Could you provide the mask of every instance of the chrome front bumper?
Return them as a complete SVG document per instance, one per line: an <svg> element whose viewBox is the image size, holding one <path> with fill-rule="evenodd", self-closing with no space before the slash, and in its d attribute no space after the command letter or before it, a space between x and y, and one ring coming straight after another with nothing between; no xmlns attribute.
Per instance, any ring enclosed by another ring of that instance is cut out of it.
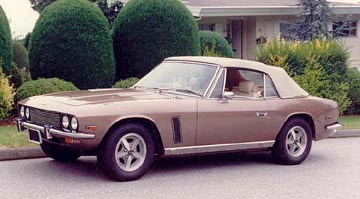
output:
<svg viewBox="0 0 360 199"><path fill-rule="evenodd" d="M15 119L17 127L17 128L19 132L23 131L27 129L30 129L42 132L45 135L46 139L50 139L54 136L57 137L61 137L65 138L66 137L76 139L90 139L95 138L95 135L93 134L75 133L71 133L55 129L48 125L46 125L42 126L31 123L24 121L25 120L21 118L17 118Z"/></svg>

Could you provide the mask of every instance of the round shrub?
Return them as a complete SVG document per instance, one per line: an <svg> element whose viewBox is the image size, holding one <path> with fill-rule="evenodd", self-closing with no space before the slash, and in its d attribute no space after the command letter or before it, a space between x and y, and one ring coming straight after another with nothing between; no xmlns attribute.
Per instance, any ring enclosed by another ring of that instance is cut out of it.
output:
<svg viewBox="0 0 360 199"><path fill-rule="evenodd" d="M31 34L29 48L30 67L33 80L42 77L46 78L57 77L64 80L73 82L78 88L82 89L108 87L112 85L115 72L113 50L111 37L107 21L102 12L93 4L85 0L59 0L48 6L41 14Z"/></svg>
<svg viewBox="0 0 360 199"><path fill-rule="evenodd" d="M136 84L139 80L139 78L133 77L123 80L121 80L115 83L116 84L112 87L115 88L129 88Z"/></svg>
<svg viewBox="0 0 360 199"><path fill-rule="evenodd" d="M217 33L209 31L201 31L200 30L199 35L201 50L201 54L202 56L206 56L206 51L210 51L212 50L218 55L222 57L228 57L233 58L234 56L231 46L228 43L226 39Z"/></svg>
<svg viewBox="0 0 360 199"><path fill-rule="evenodd" d="M190 11L178 0L131 0L122 8L115 21L113 29L113 36L116 64L116 80L123 79L130 77L142 77L165 58L172 56L200 55L200 48L197 24Z"/></svg>
<svg viewBox="0 0 360 199"><path fill-rule="evenodd" d="M43 78L39 78L38 80L28 81L24 83L18 88L15 96L15 100L16 102L33 96L51 93L65 91L72 91L79 90L71 82L67 82L63 80L56 78L45 79Z"/></svg>
<svg viewBox="0 0 360 199"><path fill-rule="evenodd" d="M13 42L12 46L13 50L13 60L18 68L21 69L26 69L26 71L29 71L29 62L28 53L26 49L21 43L17 42Z"/></svg>
<svg viewBox="0 0 360 199"><path fill-rule="evenodd" d="M0 4L0 58L2 58L2 66L3 72L7 75L9 75L11 71L12 53L12 42L10 29L9 24L7 17Z"/></svg>

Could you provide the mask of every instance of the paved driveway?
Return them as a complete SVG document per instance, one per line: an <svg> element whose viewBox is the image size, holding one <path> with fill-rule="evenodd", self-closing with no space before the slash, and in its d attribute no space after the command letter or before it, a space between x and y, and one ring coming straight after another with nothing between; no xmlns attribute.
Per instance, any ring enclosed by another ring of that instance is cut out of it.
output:
<svg viewBox="0 0 360 199"><path fill-rule="evenodd" d="M267 153L215 155L198 157L175 158L158 160L148 174L138 181L123 183L114 182L107 179L97 167L95 157L85 157L74 163L58 163L47 158L27 160L6 161L0 162L0 198L20 198L24 199L39 198L145 198L233 198L356 198L360 198L360 138L341 138L339 139L330 139L314 143L312 152L308 158L303 164L295 166L283 166L272 163L271 156Z"/></svg>

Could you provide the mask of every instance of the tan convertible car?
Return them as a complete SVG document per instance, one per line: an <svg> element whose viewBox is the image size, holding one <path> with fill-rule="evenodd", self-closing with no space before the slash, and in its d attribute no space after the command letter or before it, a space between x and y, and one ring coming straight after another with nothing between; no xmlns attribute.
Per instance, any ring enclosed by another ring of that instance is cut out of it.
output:
<svg viewBox="0 0 360 199"><path fill-rule="evenodd" d="M311 96L294 82L283 69L255 62L236 59L204 57L172 57L166 59L130 89L101 89L56 93L28 98L18 103L19 118L16 119L19 132L27 130L30 141L40 144L43 151L50 157L57 161L74 161L82 155L96 155L106 175L117 181L127 181L137 179L144 175L154 161L155 155L162 156L189 155L194 154L258 149L271 151L275 160L281 164L300 164L309 154L313 140L325 139L341 125L337 122L338 110L336 102L329 100Z"/></svg>

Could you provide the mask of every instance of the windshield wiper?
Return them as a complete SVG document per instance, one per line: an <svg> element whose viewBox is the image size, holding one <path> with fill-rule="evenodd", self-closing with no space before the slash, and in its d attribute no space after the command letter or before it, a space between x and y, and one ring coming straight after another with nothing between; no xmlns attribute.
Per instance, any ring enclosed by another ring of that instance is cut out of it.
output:
<svg viewBox="0 0 360 199"><path fill-rule="evenodd" d="M134 88L137 89L135 88L149 89L157 90L161 88L152 87L138 86L137 86L132 87Z"/></svg>
<svg viewBox="0 0 360 199"><path fill-rule="evenodd" d="M184 88L164 88L160 89L160 92L163 91L167 92L166 91L170 92L168 91L172 92L170 91L180 92L184 92L192 94L198 96L203 97L202 95L197 92L190 89Z"/></svg>

